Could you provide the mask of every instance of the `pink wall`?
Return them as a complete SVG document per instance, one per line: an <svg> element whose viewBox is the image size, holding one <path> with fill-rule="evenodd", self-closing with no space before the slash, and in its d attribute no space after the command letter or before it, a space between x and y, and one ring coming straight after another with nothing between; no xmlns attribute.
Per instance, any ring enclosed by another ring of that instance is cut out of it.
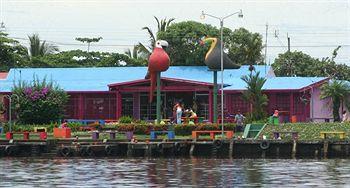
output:
<svg viewBox="0 0 350 188"><path fill-rule="evenodd" d="M310 118L315 122L324 122L326 118L331 120L329 121L333 121L332 112L331 107L332 107L329 103L329 99L320 100L320 95L321 91L320 88L313 88L311 92L312 93L312 97L310 101L311 108L310 109Z"/></svg>
<svg viewBox="0 0 350 188"><path fill-rule="evenodd" d="M319 98L320 94L321 93L320 88L313 88L312 98L312 102L311 100L310 103L314 107L310 108L310 118L313 119L314 122L324 122L326 118L331 120L329 121L333 121L332 108L332 104L330 100L331 99L326 99L322 100ZM341 119L342 117L342 108L340 108L339 112ZM346 108L344 104L343 106L343 110L347 110L349 115L349 111Z"/></svg>

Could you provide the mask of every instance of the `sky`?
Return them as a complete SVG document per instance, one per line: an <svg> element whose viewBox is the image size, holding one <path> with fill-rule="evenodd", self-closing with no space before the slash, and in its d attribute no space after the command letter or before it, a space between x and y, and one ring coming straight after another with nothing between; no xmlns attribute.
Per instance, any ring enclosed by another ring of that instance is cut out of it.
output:
<svg viewBox="0 0 350 188"><path fill-rule="evenodd" d="M148 26L156 30L156 23L153 16L160 18L175 18L175 22L191 20L213 25L219 27L219 21L209 17L200 20L201 11L220 17L242 10L245 17L241 18L234 16L225 19L224 26L233 30L241 27L245 27L252 32L261 33L265 44L266 28L268 24L267 41L267 62L272 63L279 54L287 51L287 36L291 37L291 51L302 51L316 58L329 57L334 49L339 45L343 46L338 52L337 63L345 63L350 65L350 0L263 0L164 0L57 0L0 0L0 22L4 22L6 31L12 37L18 40L24 45L28 46L27 36L34 33L38 33L42 39L46 40L58 46L61 51L66 50L79 49L86 50L87 46L75 40L76 37L104 37L100 42L91 46L91 51L105 51L122 53L127 49L140 42L147 44L149 39L147 33L140 28Z"/></svg>

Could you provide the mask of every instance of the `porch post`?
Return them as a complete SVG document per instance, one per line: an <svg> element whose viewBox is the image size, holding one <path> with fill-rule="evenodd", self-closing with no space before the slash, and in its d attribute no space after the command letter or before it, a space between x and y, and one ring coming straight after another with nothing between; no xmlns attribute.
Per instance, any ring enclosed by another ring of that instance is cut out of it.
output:
<svg viewBox="0 0 350 188"><path fill-rule="evenodd" d="M138 93L134 92L136 93L133 93L133 117L136 119L140 119L140 93L137 92Z"/></svg>
<svg viewBox="0 0 350 188"><path fill-rule="evenodd" d="M211 90L209 90L209 96L208 94L209 100L209 110L208 108L209 116L209 121L212 122L213 122L213 91Z"/></svg>
<svg viewBox="0 0 350 188"><path fill-rule="evenodd" d="M78 104L78 119L84 119L84 97L82 93L79 93Z"/></svg>
<svg viewBox="0 0 350 188"><path fill-rule="evenodd" d="M157 74L157 86L156 101L156 110L157 124L160 124L161 120L161 93L160 89L161 85L161 75L159 71Z"/></svg>
<svg viewBox="0 0 350 188"><path fill-rule="evenodd" d="M217 97L218 93L217 82L217 71L213 71L214 75L213 73L214 80L213 95L213 104L211 108L212 110L213 108L213 123L217 123L217 113L218 115L217 106Z"/></svg>
<svg viewBox="0 0 350 188"><path fill-rule="evenodd" d="M122 98L120 91L116 91L116 100L117 98L116 103L117 103L116 106L117 110L116 108L116 119L119 119L121 117L122 113L121 114L122 110L122 100L121 96Z"/></svg>
<svg viewBox="0 0 350 188"><path fill-rule="evenodd" d="M289 119L291 123L292 117L294 114L294 94L292 91L290 94L290 112L289 117L290 115Z"/></svg>

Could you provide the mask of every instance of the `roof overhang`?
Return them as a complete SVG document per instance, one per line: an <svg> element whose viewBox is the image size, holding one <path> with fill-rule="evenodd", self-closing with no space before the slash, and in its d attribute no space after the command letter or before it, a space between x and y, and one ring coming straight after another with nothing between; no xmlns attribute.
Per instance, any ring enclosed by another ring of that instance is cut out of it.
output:
<svg viewBox="0 0 350 188"><path fill-rule="evenodd" d="M173 78L163 77L162 76L161 81L165 81L179 83L183 83L196 85L207 86L213 86L213 84L212 83L189 80ZM141 79L137 80L125 82L122 82L110 84L109 83L108 87L112 87L129 86L133 86L141 84L149 83L150 81L150 79Z"/></svg>

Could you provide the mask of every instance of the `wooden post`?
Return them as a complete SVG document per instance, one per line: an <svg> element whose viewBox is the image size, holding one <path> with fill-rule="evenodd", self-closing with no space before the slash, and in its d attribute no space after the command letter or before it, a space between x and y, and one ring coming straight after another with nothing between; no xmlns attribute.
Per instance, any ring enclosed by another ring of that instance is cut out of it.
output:
<svg viewBox="0 0 350 188"><path fill-rule="evenodd" d="M213 92L211 89L209 92L208 98L209 96L209 102L208 100L209 104L209 108L208 110L209 114L209 121L212 122L213 122Z"/></svg>
<svg viewBox="0 0 350 188"><path fill-rule="evenodd" d="M292 122L292 117L294 114L294 94L292 91L290 94L290 110L289 117L289 121Z"/></svg>
<svg viewBox="0 0 350 188"><path fill-rule="evenodd" d="M324 143L323 150L324 158L327 158L328 153L328 149L329 143L328 141L324 141L323 145Z"/></svg>
<svg viewBox="0 0 350 188"><path fill-rule="evenodd" d="M190 149L189 154L192 158L193 154L195 147L195 143L192 143Z"/></svg>
<svg viewBox="0 0 350 188"><path fill-rule="evenodd" d="M127 157L132 157L133 153L133 148L131 143L129 143L127 149Z"/></svg>
<svg viewBox="0 0 350 188"><path fill-rule="evenodd" d="M84 119L84 97L82 93L81 93L77 96L79 97L78 100L78 111L79 109L78 114L78 119Z"/></svg>
<svg viewBox="0 0 350 188"><path fill-rule="evenodd" d="M233 156L233 147L234 143L232 142L234 142L232 138L230 141L229 148L229 157L232 158Z"/></svg>
<svg viewBox="0 0 350 188"><path fill-rule="evenodd" d="M297 149L297 141L295 140L293 140L292 154L292 156L293 160L294 159L296 155Z"/></svg>
<svg viewBox="0 0 350 188"><path fill-rule="evenodd" d="M117 106L116 115L116 119L119 119L122 115L122 96L119 90L118 92L117 90L116 95L116 100L117 98L116 103L117 103L116 108Z"/></svg>

